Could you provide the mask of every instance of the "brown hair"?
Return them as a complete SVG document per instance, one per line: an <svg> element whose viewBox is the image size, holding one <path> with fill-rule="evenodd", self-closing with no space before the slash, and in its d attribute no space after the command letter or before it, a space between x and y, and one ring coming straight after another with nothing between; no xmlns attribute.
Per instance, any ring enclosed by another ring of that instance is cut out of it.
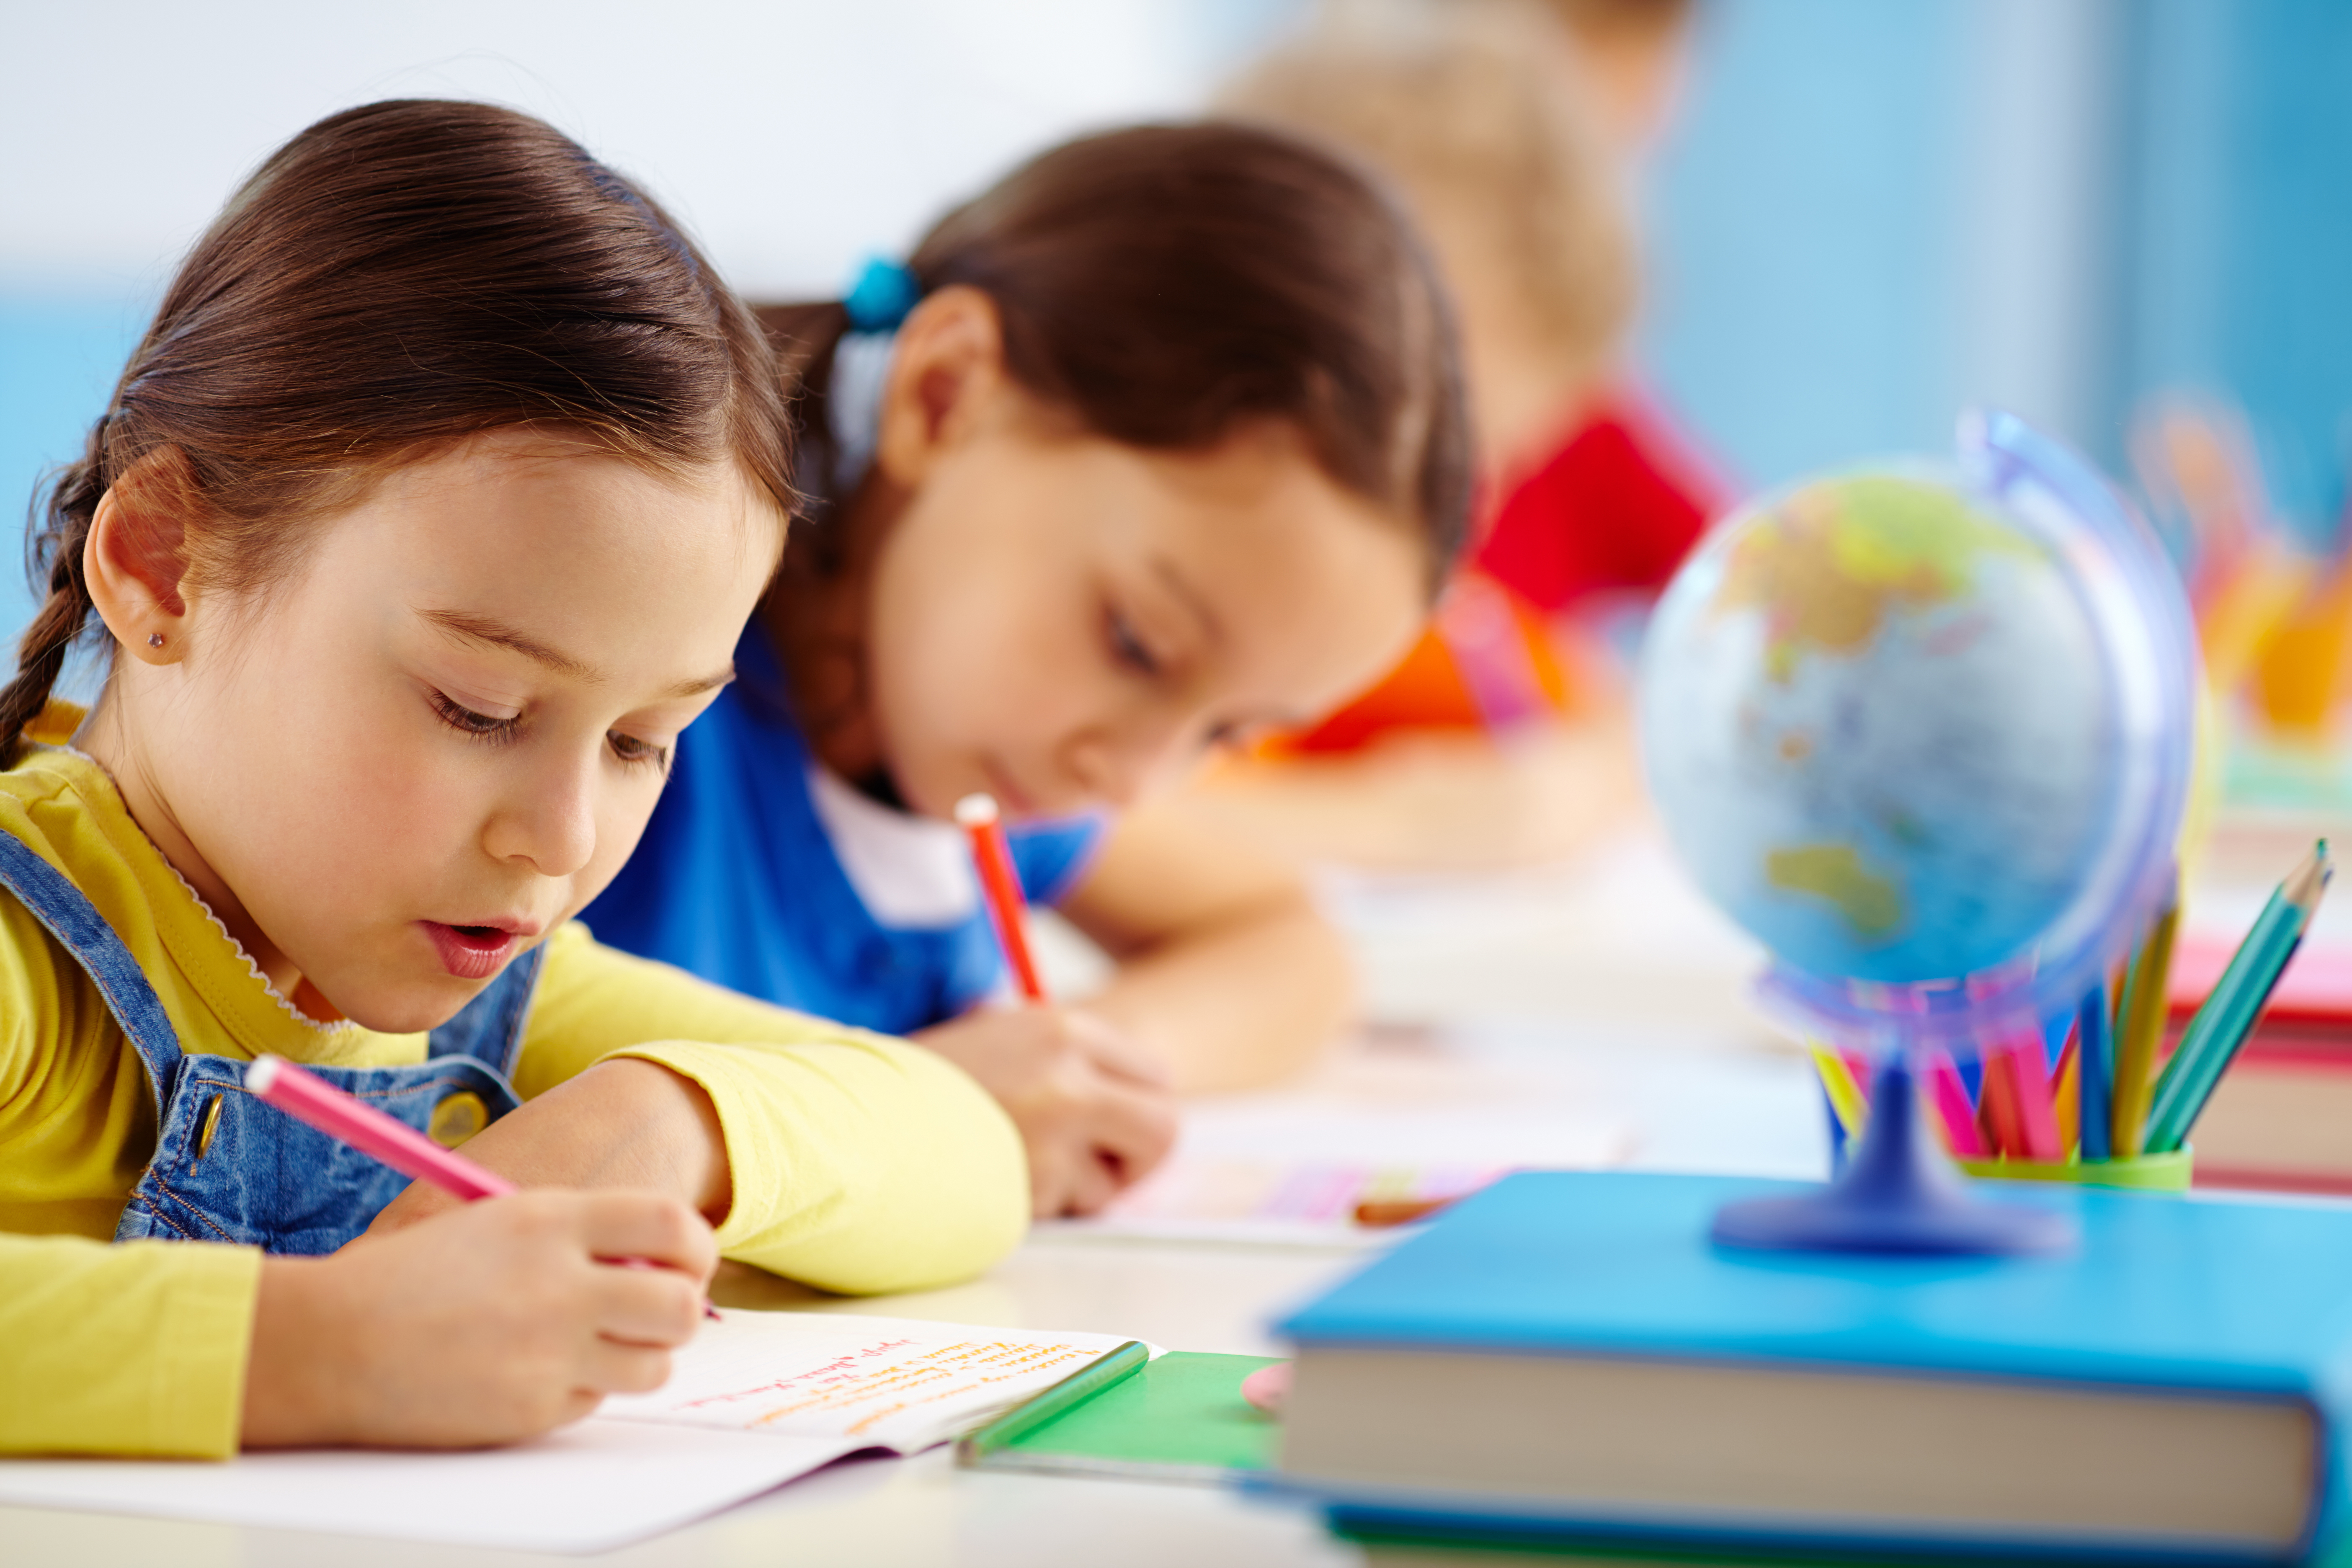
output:
<svg viewBox="0 0 2352 1568"><path fill-rule="evenodd" d="M1549 16L1521 5L1455 3L1406 14L1339 9L1260 61L1218 94L1221 110L1326 142L1368 161L1402 186L1465 290L1474 276L1487 277L1510 305L1510 331L1536 343L1576 380L1593 380L1610 366L1638 301L1638 261L1628 198L1596 115L1572 80L1566 42ZM1648 9L1613 5L1587 7L1598 11Z"/></svg>
<svg viewBox="0 0 2352 1568"><path fill-rule="evenodd" d="M490 430L537 422L581 433L659 472L732 458L783 508L791 502L789 436L774 359L757 326L670 219L638 190L545 123L509 110L463 102L400 100L355 108L323 120L288 142L247 181L184 260L78 460L53 477L31 526L27 559L47 598L21 642L16 675L0 693L0 761L14 761L25 726L40 713L92 607L83 578L83 547L101 496L143 462L192 503L181 556L192 583L242 590L269 584L297 559L315 518L354 500L389 470Z"/></svg>
<svg viewBox="0 0 2352 1568"><path fill-rule="evenodd" d="M1351 167L1287 135L1245 126L1207 123L1139 127L1083 138L1045 153L940 220L906 264L920 291L964 284L987 293L1000 315L1008 373L1031 394L1072 412L1096 435L1143 448L1186 450L1212 446L1246 420L1289 421L1332 479L1417 526L1427 545L1433 587L1461 543L1468 512L1470 453L1453 322L1433 268L1400 209ZM824 401L847 312L840 304L771 307L759 313L802 370L801 437L816 474L831 455Z"/></svg>

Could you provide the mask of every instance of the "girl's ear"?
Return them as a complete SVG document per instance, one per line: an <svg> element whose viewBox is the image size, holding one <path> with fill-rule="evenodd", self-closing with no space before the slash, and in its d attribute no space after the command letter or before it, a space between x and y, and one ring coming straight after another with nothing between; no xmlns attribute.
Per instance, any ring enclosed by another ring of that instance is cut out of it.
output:
<svg viewBox="0 0 2352 1568"><path fill-rule="evenodd" d="M1001 322L994 302L982 290L965 285L951 285L934 291L914 308L900 329L884 389L874 459L881 473L903 486L917 485L941 452L958 444L973 429L1005 378Z"/></svg>
<svg viewBox="0 0 2352 1568"><path fill-rule="evenodd" d="M176 449L167 448L140 461L100 499L83 549L84 578L91 603L120 647L145 663L174 663L183 656L189 611L183 592L186 515L194 500L186 463Z"/></svg>

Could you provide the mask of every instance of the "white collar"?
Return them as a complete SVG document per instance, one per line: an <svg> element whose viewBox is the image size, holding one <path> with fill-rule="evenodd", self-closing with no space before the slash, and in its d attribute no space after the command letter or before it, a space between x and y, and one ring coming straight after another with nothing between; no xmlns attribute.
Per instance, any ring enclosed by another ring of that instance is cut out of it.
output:
<svg viewBox="0 0 2352 1568"><path fill-rule="evenodd" d="M901 929L944 929L961 925L979 910L980 891L963 835L953 825L893 809L868 797L823 766L813 763L809 769L809 795L839 863L865 907L881 925Z"/></svg>

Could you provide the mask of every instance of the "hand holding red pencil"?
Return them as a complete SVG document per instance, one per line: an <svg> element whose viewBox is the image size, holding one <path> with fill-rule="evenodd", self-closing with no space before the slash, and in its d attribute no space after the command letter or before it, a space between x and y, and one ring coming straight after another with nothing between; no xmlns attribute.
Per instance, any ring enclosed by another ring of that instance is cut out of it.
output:
<svg viewBox="0 0 2352 1568"><path fill-rule="evenodd" d="M962 1068L999 1103L1021 1134L1027 1158L1034 1215L1043 1218L1095 1213L1159 1164L1175 1143L1179 1108L1164 1070L1138 1050L1110 1023L1081 1008L1033 1005L1019 1006L985 1006L909 1037Z"/></svg>
<svg viewBox="0 0 2352 1568"><path fill-rule="evenodd" d="M1174 1142L1178 1114L1166 1070L1130 1045L1113 1024L1085 1010L1052 1005L1027 940L1025 900L993 797L976 794L959 801L955 815L968 837L987 913L1024 1005L1014 1008L984 1007L912 1037L961 1066L1000 1102L1023 1135L1030 1169L1034 1213L1041 1218L1095 1213L1162 1160Z"/></svg>

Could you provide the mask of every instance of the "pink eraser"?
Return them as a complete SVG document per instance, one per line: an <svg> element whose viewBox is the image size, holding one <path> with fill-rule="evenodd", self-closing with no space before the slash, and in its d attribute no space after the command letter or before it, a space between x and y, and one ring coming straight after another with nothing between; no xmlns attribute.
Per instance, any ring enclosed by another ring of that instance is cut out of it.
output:
<svg viewBox="0 0 2352 1568"><path fill-rule="evenodd" d="M1284 1362L1261 1368L1246 1376L1241 1384L1241 1394L1251 1405L1268 1414L1279 1414L1286 1404L1291 1389L1293 1363Z"/></svg>

